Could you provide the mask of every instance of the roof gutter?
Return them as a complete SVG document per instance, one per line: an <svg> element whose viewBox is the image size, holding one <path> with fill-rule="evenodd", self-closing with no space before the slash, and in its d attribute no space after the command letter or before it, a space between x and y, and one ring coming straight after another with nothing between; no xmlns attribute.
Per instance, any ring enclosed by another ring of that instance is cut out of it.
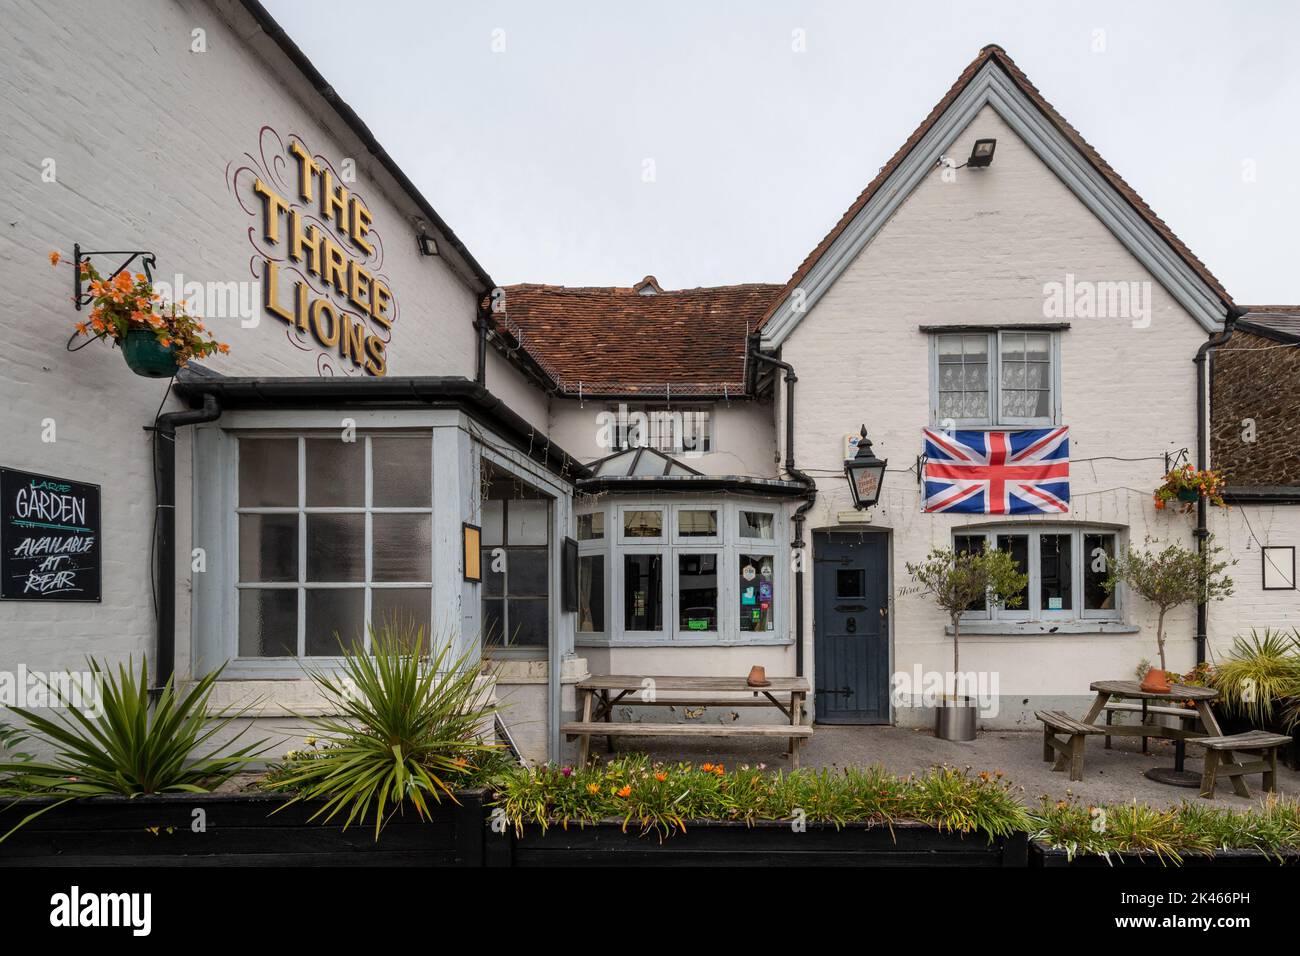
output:
<svg viewBox="0 0 1300 956"><path fill-rule="evenodd" d="M806 499L791 517L794 524L794 536L790 547L796 552L795 565L795 620L796 676L804 677L804 583L805 549L804 528L807 513L812 507L817 497L817 487L815 481L796 467L794 455L794 439L795 385L798 380L792 365L762 353L756 343L752 343L748 355L757 363L768 364L783 371L786 395L785 446L785 472L804 486Z"/></svg>
<svg viewBox="0 0 1300 956"><path fill-rule="evenodd" d="M592 476L590 469L568 454L481 384L461 377L353 378L191 378L176 381L177 393L195 403L212 396L226 409L307 407L318 408L324 405L390 407L413 406L458 407L502 436L529 459L538 462L563 479L571 481Z"/></svg>
<svg viewBox="0 0 1300 956"><path fill-rule="evenodd" d="M1209 432L1208 359L1213 350L1225 344L1231 339L1237 319L1246 314L1247 310L1230 303L1227 308L1224 329L1213 335L1199 347L1193 360L1196 365L1197 411L1197 468L1203 470L1207 467L1209 454ZM1203 595L1198 599L1196 623L1196 660L1198 664L1205 662L1208 636L1208 604ZM1208 528L1208 510L1206 497L1202 495L1197 500L1197 525L1194 532L1198 554L1203 556L1207 548L1210 535Z"/></svg>

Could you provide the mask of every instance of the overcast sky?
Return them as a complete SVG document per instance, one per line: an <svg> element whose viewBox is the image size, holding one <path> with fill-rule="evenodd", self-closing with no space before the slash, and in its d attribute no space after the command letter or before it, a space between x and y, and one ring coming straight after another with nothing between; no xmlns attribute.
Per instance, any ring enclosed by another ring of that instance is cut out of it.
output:
<svg viewBox="0 0 1300 956"><path fill-rule="evenodd" d="M1300 1L1235 2L818 2L421 2L417 0L264 0L270 11L362 118L498 283L627 285L652 272L666 289L749 281L784 281L987 42L1002 45L1043 93L1217 275L1240 304L1300 302ZM804 51L793 50L796 30L806 39Z"/></svg>

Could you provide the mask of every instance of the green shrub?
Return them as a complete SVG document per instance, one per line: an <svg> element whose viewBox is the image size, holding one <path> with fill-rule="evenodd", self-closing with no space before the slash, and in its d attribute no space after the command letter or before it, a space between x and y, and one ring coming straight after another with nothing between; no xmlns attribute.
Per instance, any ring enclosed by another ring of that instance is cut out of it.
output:
<svg viewBox="0 0 1300 956"><path fill-rule="evenodd" d="M311 819L323 817L326 823L345 811L344 827L373 818L376 841L386 821L409 803L423 820L429 817L429 803L438 804L444 796L455 802L453 788L470 786L499 769L497 744L481 739L485 726L490 734L495 708L487 703L476 649L454 657L450 638L440 641L441 649L429 657L422 628L395 623L371 631L371 653L347 648L338 674L310 669L309 675L326 700L330 715L306 718L320 744L287 759L266 782L267 788L293 794L285 807L306 799L324 801Z"/></svg>
<svg viewBox="0 0 1300 956"><path fill-rule="evenodd" d="M890 825L899 821L916 821L959 834L982 833L990 839L1030 827L1028 814L1000 774L973 774L943 766L901 779L878 767L767 772L763 767L744 767L729 771L720 764L658 764L643 755L627 755L602 766L575 768L549 766L510 773L499 783L496 803L519 833L527 822L539 825L583 825L605 819L620 819L625 830L635 825L643 835L655 830L663 837L695 820L754 822L760 820L796 820L800 810L805 821L843 826L850 823Z"/></svg>
<svg viewBox="0 0 1300 956"><path fill-rule="evenodd" d="M1136 803L1088 807L1076 801L1045 802L1035 818L1037 828L1032 838L1066 851L1069 859L1082 854L1101 855L1111 862L1111 853L1149 853L1164 863L1181 864L1184 853L1212 853L1222 850L1255 850L1280 856L1283 851L1300 850L1300 802L1287 798L1270 797L1246 812L1186 802L1175 808L1159 809Z"/></svg>
<svg viewBox="0 0 1300 956"><path fill-rule="evenodd" d="M1215 683L1225 708L1247 718L1261 728L1272 723L1275 704L1286 706L1290 699L1300 697L1300 632L1285 633L1267 628L1261 635L1252 629L1249 638L1235 637L1231 651L1215 670ZM1290 707L1287 717L1288 724L1295 724L1297 711Z"/></svg>
<svg viewBox="0 0 1300 956"><path fill-rule="evenodd" d="M23 819L0 840L42 813L74 798L113 794L130 796L174 792L204 793L226 781L262 752L263 741L230 750L247 729L240 731L230 743L199 756L199 749L244 712L208 718L207 705L220 669L202 679L184 694L177 694L171 678L151 707L147 666L142 660L137 676L129 661L113 672L90 659L91 687L76 681L70 695L51 682L46 685L59 708L50 719L23 708L9 708L26 719L31 736L56 753L52 760L18 759L0 765L0 794L11 796L50 796L63 798ZM73 701L102 700L102 716L92 717Z"/></svg>

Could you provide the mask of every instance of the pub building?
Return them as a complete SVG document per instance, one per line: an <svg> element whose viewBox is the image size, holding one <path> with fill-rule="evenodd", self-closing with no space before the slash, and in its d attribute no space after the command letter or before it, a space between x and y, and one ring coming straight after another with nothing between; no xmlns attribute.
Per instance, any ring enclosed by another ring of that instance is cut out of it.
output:
<svg viewBox="0 0 1300 956"><path fill-rule="evenodd" d="M61 28L39 4L13 8L0 48L11 82L2 102L9 218L0 268L22 305L4 310L0 672L82 670L88 654L109 662L148 659L154 684L222 671L213 707L253 704L248 717L288 749L299 745L292 716L320 707L303 665L330 665L340 643L397 614L485 660L507 733L528 760L572 760L562 727L579 709L578 685L591 675L806 678L806 723L923 725L930 717L900 690L952 667L944 616L911 589L907 566L937 546L1006 548L1030 578L1021 607L973 609L963 627L963 664L989 679L983 727L1022 727L1037 707L1076 707L1092 679L1127 676L1155 652L1153 607L1103 587L1105 560L1149 537L1189 542L1206 529L1240 562L1235 595L1211 608L1183 606L1166 620L1172 669L1187 670L1246 628L1293 624L1300 475L1260 471L1210 418L1208 377L1232 337L1298 335L1288 307L1244 308L1041 96L1000 47L987 46L788 281L674 291L652 277L605 288L499 284L256 0L127 1L92 31ZM140 273L195 313L230 351L195 358L178 371L72 330L88 320L93 294L78 267L87 258L101 276ZM1150 492L1171 464L1238 463L1237 511L1154 509ZM738 705L649 707L633 696L614 707L613 720L734 724L783 718ZM1106 282L1125 291L1125 314L1098 313L1078 292ZM1272 415L1269 393L1235 390L1232 414ZM1047 294L1068 282L1067 309Z"/></svg>

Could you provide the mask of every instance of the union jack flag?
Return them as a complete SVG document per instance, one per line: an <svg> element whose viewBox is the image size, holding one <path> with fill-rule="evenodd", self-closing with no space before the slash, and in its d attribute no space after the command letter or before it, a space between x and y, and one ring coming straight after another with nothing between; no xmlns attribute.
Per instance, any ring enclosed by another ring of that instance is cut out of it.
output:
<svg viewBox="0 0 1300 956"><path fill-rule="evenodd" d="M924 428L926 462L924 467L925 511L996 514L1069 513L1069 468L1068 427L1011 431L960 430L948 432Z"/></svg>

